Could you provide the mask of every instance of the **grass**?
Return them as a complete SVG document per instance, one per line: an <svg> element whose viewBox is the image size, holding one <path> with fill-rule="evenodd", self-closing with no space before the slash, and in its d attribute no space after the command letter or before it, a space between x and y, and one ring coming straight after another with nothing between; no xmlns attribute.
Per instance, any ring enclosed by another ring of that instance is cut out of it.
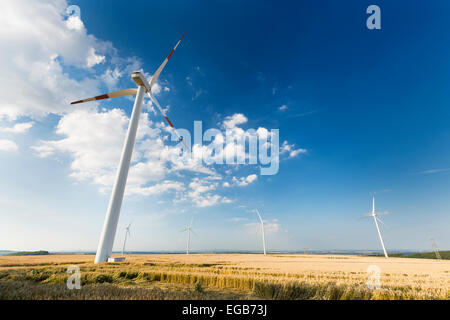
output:
<svg viewBox="0 0 450 320"><path fill-rule="evenodd" d="M0 281L0 300L32 300L36 299L43 300L67 299L74 300L182 300L186 299L193 300L224 299L242 299L244 296L227 294L212 291L207 294L193 290L185 290L178 288L162 288L158 287L148 288L125 288L106 283L85 285L79 290L68 290L66 286L61 284L55 284L51 285L38 283L30 283L26 281Z"/></svg>
<svg viewBox="0 0 450 320"><path fill-rule="evenodd" d="M49 255L49 252L47 251L42 250L38 251L23 251L8 253L4 255L8 256L23 256L40 255Z"/></svg>
<svg viewBox="0 0 450 320"><path fill-rule="evenodd" d="M436 256L435 252L423 252L425 253L421 253L401 254L390 254L390 256L394 257L411 258L430 259L437 259ZM442 259L445 260L450 260L450 251L439 251L439 253Z"/></svg>
<svg viewBox="0 0 450 320"><path fill-rule="evenodd" d="M450 263L442 261L420 260L395 258L389 259L370 257L348 257L348 259L330 259L326 256L303 256L221 255L138 255L126 257L128 262L93 265L92 260L84 261L78 256L52 256L36 258L27 261L24 257L0 257L0 299L254 299L358 299L368 300L391 299L450 299ZM66 273L67 265L77 264L81 271L82 290L68 290L65 283L70 274ZM373 290L369 289L366 284L368 276L365 271L368 265L377 264L382 271L381 288Z"/></svg>

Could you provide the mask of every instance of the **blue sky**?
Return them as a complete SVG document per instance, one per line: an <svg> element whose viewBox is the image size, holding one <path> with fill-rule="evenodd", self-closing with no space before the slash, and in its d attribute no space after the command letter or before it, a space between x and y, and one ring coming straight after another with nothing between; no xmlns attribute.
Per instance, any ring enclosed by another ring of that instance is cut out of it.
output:
<svg viewBox="0 0 450 320"><path fill-rule="evenodd" d="M193 250L258 250L261 246L256 224L258 218L249 209L259 208L268 226L268 250L337 249L380 249L373 221L360 219L371 207L371 197L375 193L377 210L387 212L382 229L388 249L431 249L430 236L434 237L441 248L449 248L450 134L449 126L450 46L446 14L450 8L449 2L376 1L381 8L382 30L367 30L365 9L373 2L358 1L334 2L299 1L292 3L249 1L197 2L107 1L20 1L0 5L0 12L14 13L15 20L2 18L0 33L3 102L0 109L0 249L94 250L97 246L128 118L131 113L132 101L126 97L72 108L67 102L118 89L135 86L128 75L137 68L153 73L184 31L186 36L159 79L158 99L176 126L192 131L194 120L201 120L204 128L222 128L227 121L240 114L246 118L237 127L245 129L280 129L280 144L284 142L298 154L281 154L279 172L272 176L260 176L258 166L204 166L176 170L153 158L160 150L173 151L174 143L156 140L165 135L161 117L147 102L136 149L135 167L122 208L115 248L120 248L125 226L133 220L129 250L183 250L185 238L180 232L194 215ZM74 4L81 8L80 19L65 15L66 6ZM254 175L258 177L239 187L239 181Z"/></svg>

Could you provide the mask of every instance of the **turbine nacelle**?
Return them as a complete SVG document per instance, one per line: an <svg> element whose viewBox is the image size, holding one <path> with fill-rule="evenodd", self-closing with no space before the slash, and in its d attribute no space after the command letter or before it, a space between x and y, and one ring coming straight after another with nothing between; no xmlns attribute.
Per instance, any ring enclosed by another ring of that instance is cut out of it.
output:
<svg viewBox="0 0 450 320"><path fill-rule="evenodd" d="M142 86L146 88L146 92L148 92L151 90L150 85L145 78L141 72L137 71L136 72L132 72L131 76L133 80L137 85L138 86Z"/></svg>

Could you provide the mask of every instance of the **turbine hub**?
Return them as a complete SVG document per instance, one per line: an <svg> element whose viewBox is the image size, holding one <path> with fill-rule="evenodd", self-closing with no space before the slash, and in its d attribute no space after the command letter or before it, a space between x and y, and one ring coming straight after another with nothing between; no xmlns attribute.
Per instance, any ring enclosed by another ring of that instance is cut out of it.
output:
<svg viewBox="0 0 450 320"><path fill-rule="evenodd" d="M148 91L150 87L147 81L141 72L137 71L131 74L131 76L133 80L138 86L142 86L146 88L147 92Z"/></svg>

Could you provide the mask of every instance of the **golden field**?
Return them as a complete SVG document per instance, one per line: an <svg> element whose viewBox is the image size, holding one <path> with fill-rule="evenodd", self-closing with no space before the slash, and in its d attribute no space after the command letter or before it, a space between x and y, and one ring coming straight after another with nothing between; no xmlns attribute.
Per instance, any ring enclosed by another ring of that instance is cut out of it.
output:
<svg viewBox="0 0 450 320"><path fill-rule="evenodd" d="M450 262L446 260L414 259L410 258L391 258L337 255L303 255L273 254L265 256L258 254L155 254L151 255L126 255L126 262L93 265L94 256L88 255L0 256L0 299L7 299L147 299L338 299L450 299ZM68 290L64 284L69 275L65 272L68 265L77 265L81 268L82 290ZM380 289L369 289L366 284L369 276L366 269L373 264L380 268Z"/></svg>

